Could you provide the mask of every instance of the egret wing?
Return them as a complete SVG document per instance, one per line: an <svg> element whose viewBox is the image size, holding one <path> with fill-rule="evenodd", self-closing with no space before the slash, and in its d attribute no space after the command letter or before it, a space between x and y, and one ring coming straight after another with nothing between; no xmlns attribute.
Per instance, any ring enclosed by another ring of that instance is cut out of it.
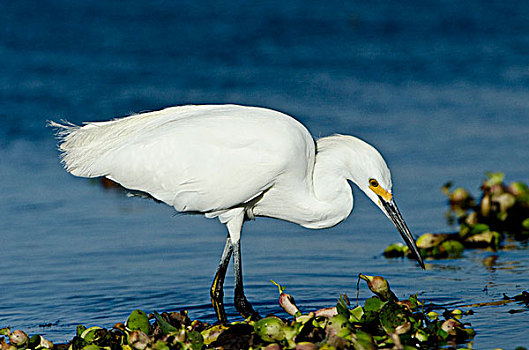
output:
<svg viewBox="0 0 529 350"><path fill-rule="evenodd" d="M226 105L222 106L195 106L177 107L101 123L92 123L80 128L67 129L61 147L66 168L75 175L88 177L105 176L132 190L143 191L181 211L209 212L227 209L240 205L257 196L269 187L293 165L292 158L300 147L306 149L306 145L297 141L300 136L303 140L310 136L304 127L293 119L281 113L265 109Z"/></svg>
<svg viewBox="0 0 529 350"><path fill-rule="evenodd" d="M256 145L246 143L241 135L225 135L221 138L214 138L219 135L195 128L192 133L184 127L167 135L150 138L146 135L141 139L136 140L107 155L99 161L100 167L107 169L107 176L127 188L143 191L181 211L196 211L205 212L226 209L243 203L272 185L275 177L273 159L272 154L262 150L256 152Z"/></svg>

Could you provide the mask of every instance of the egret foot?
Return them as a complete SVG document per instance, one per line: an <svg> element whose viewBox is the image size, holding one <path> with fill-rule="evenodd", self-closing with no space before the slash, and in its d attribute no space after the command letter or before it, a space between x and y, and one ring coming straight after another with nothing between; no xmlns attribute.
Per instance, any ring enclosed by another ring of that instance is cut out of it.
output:
<svg viewBox="0 0 529 350"><path fill-rule="evenodd" d="M246 318L250 317L251 319L256 320L260 318L259 314L255 311L250 303L246 298L244 291L242 275L242 263L241 254L240 241L238 241L233 244L233 251L234 257L233 257L235 277L235 290L234 295L235 307L242 316Z"/></svg>
<svg viewBox="0 0 529 350"><path fill-rule="evenodd" d="M261 318L258 312L254 310L251 304L247 299L245 295L241 284L241 289L236 288L235 293L235 307L240 314L246 319L250 318L252 320L258 320Z"/></svg>

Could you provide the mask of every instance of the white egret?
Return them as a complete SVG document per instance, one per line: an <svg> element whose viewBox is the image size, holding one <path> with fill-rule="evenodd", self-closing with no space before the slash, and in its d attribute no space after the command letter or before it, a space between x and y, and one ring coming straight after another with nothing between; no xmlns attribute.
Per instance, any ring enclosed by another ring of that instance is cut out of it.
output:
<svg viewBox="0 0 529 350"><path fill-rule="evenodd" d="M93 122L80 126L50 122L58 129L61 157L67 171L76 176L87 177L106 177L131 190L143 192L181 212L203 213L208 218L216 217L227 226L228 236L210 292L213 306L220 322L227 322L223 304L223 285L227 267L233 253L235 280L235 308L245 317L259 317L245 297L243 288L240 239L243 221L259 216L271 217L296 223L304 227L318 229L334 226L346 219L353 209L353 198L349 180L358 186L392 221L422 267L424 266L414 240L393 199L391 174L383 158L374 147L353 136L335 135L314 140L306 128L291 116L269 109L234 105L199 105L174 107L103 122Z"/></svg>

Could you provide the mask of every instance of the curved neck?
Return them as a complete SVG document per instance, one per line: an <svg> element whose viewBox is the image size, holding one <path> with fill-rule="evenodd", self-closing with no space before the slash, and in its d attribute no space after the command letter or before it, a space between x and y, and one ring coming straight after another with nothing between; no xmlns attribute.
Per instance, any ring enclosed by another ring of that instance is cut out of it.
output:
<svg viewBox="0 0 529 350"><path fill-rule="evenodd" d="M347 218L351 212L353 207L353 200L352 191L348 181L349 174L342 151L337 147L325 147L317 150L312 180L315 198L319 205L313 207L316 212L318 220L302 226L313 228L324 228L333 226L341 222ZM318 142L318 147L320 144L321 138Z"/></svg>

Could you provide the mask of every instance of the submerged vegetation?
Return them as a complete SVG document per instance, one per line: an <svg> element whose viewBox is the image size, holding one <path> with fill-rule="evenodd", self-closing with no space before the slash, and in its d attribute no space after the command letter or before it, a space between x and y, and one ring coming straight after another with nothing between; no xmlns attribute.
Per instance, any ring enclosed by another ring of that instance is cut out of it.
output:
<svg viewBox="0 0 529 350"><path fill-rule="evenodd" d="M448 233L426 233L419 237L416 242L423 258L459 258L465 249L474 248L487 248L495 251L503 247L506 238L518 241L527 241L529 237L529 186L521 182L504 183L504 173L487 173L486 179L482 182L480 199L474 198L466 189L459 187L452 189L452 183L446 183L441 190L447 195L450 208L447 216L450 223L458 222L459 226L458 232ZM412 258L411 253L407 247L400 244L392 244L385 249L384 253L385 257L393 257L406 256Z"/></svg>
<svg viewBox="0 0 529 350"><path fill-rule="evenodd" d="M440 306L428 305L413 295L401 301L391 290L388 281L379 276L368 276L360 274L358 278L366 281L369 288L374 294L361 305L352 307L346 294L341 295L336 306L322 309L308 313L302 313L295 304L293 297L285 293L283 287L279 286L279 304L291 317L286 319L271 315L256 321L248 320L226 324L212 325L189 318L186 311L159 314L155 312L149 315L140 310L134 310L125 323L118 323L108 330L97 326L90 327L78 326L74 338L66 344L55 345L40 335L29 337L23 331L6 328L0 330L0 334L7 337L0 340L0 350L37 349L91 350L103 349L150 350L190 349L195 350L210 348L227 349L266 349L270 350L289 349L367 349L390 348L396 349L417 348L436 348L440 346L466 343L474 337L475 332L468 324L462 323L463 312L458 309L450 310Z"/></svg>

